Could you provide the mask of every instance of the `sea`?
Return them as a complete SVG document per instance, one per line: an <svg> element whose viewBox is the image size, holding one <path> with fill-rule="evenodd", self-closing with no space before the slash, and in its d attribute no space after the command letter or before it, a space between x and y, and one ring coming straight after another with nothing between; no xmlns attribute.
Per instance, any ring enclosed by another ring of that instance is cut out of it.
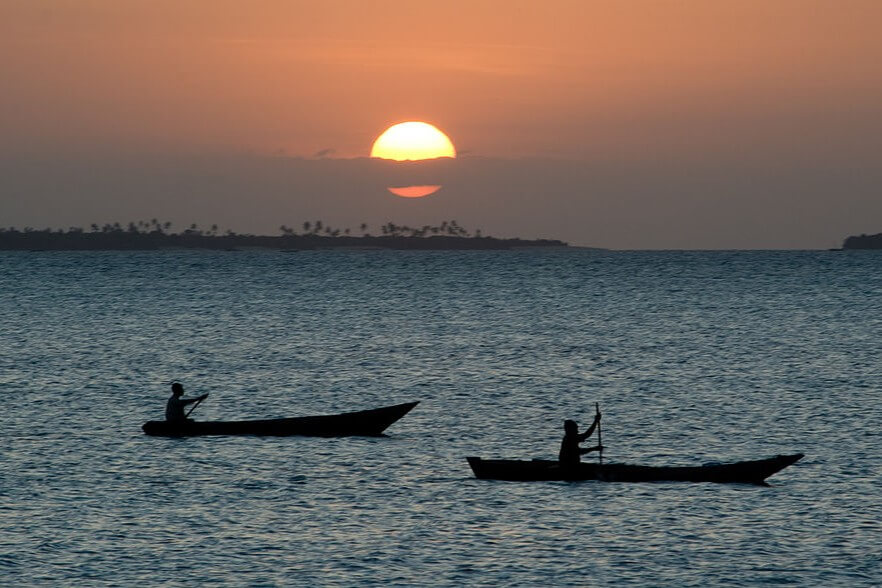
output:
<svg viewBox="0 0 882 588"><path fill-rule="evenodd" d="M574 249L496 251L269 251L1 252L0 263L0 586L882 586L882 257L875 251L607 251ZM566 418L590 425L597 402L602 412L603 461L656 465L698 465L804 452L805 458L770 478L768 486L700 483L510 482L475 480L465 458L556 458ZM142 423L163 418L171 383L178 381L190 396L211 394L191 415L198 420L254 419L338 413L413 401L421 404L377 438L150 437L141 432Z"/></svg>

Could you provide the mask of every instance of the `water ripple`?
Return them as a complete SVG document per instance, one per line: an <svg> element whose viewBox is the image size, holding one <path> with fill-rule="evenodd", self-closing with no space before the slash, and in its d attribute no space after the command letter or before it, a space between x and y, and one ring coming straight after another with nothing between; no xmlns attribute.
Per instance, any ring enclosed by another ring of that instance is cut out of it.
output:
<svg viewBox="0 0 882 588"><path fill-rule="evenodd" d="M882 576L882 487L878 335L882 320L882 284L876 255L822 252L615 253L613 252L307 252L293 256L272 252L0 253L0 383L5 423L0 438L0 582L5 585L365 585L752 586L758 584L876 586ZM605 459L650 464L694 464L804 451L807 458L772 478L769 488L696 484L512 483L473 480L463 456L554 457L564 418L591 419L595 400L603 404ZM140 423L161 417L169 382L182 380L193 393L212 393L194 415L201 419L262 418L343 411L419 399L422 404L380 439L147 438Z"/></svg>

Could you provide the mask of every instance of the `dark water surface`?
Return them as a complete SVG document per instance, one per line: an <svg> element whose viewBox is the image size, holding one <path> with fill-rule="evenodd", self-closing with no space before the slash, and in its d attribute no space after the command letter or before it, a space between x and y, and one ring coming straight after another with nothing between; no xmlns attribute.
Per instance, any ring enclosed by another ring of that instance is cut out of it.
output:
<svg viewBox="0 0 882 588"><path fill-rule="evenodd" d="M0 585L491 585L752 586L756 584L878 586L882 580L882 409L880 405L882 333L882 256L874 252L571 252L300 252L0 253L0 447ZM603 433L607 461L684 465L804 452L807 458L770 479L771 487L702 484L512 483L474 480L463 457L555 457L565 417L589 421L597 400L604 410ZM420 399L421 404L380 439L149 438L139 431L143 421L161 418L171 380L180 379L192 394L212 393L193 415L201 419L263 418L348 411Z"/></svg>

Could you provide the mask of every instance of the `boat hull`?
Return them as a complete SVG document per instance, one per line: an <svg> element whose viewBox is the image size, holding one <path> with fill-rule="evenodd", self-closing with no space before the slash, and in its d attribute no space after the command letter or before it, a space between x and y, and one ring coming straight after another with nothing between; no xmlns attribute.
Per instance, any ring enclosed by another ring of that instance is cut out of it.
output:
<svg viewBox="0 0 882 588"><path fill-rule="evenodd" d="M781 455L768 459L688 467L661 467L624 464L610 464L582 463L575 467L562 467L557 461L545 460L487 460L477 457L467 457L476 478L517 481L572 481L593 480L611 482L654 482L669 481L764 484L765 479L802 458L801 454Z"/></svg>
<svg viewBox="0 0 882 588"><path fill-rule="evenodd" d="M297 436L339 437L346 436L379 436L392 424L401 418L416 406L419 402L412 402L382 408L339 414L290 418L240 421L191 421L184 423L172 423L165 421L150 421L141 426L145 434L155 436L180 437L211 435Z"/></svg>

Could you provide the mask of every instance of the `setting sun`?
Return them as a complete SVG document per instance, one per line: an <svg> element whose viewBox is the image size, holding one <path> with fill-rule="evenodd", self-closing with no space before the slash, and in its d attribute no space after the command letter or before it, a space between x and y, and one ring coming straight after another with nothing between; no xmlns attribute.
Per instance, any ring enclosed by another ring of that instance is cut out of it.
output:
<svg viewBox="0 0 882 588"><path fill-rule="evenodd" d="M446 157L456 158L456 152L453 144L447 136L433 125L423 122L410 121L391 126L378 137L372 146L371 157L401 161L412 161Z"/></svg>
<svg viewBox="0 0 882 588"><path fill-rule="evenodd" d="M393 187L389 187L388 191L398 196L406 198L417 198L429 195L437 191L441 188L441 185L414 185L416 186Z"/></svg>
<svg viewBox="0 0 882 588"><path fill-rule="evenodd" d="M448 136L433 125L418 121L409 121L390 126L373 142L370 157L401 162L428 160L442 158L456 158L456 150ZM422 185L399 186L386 188L391 193L404 198L420 198L434 193L441 188L441 184L426 184Z"/></svg>

